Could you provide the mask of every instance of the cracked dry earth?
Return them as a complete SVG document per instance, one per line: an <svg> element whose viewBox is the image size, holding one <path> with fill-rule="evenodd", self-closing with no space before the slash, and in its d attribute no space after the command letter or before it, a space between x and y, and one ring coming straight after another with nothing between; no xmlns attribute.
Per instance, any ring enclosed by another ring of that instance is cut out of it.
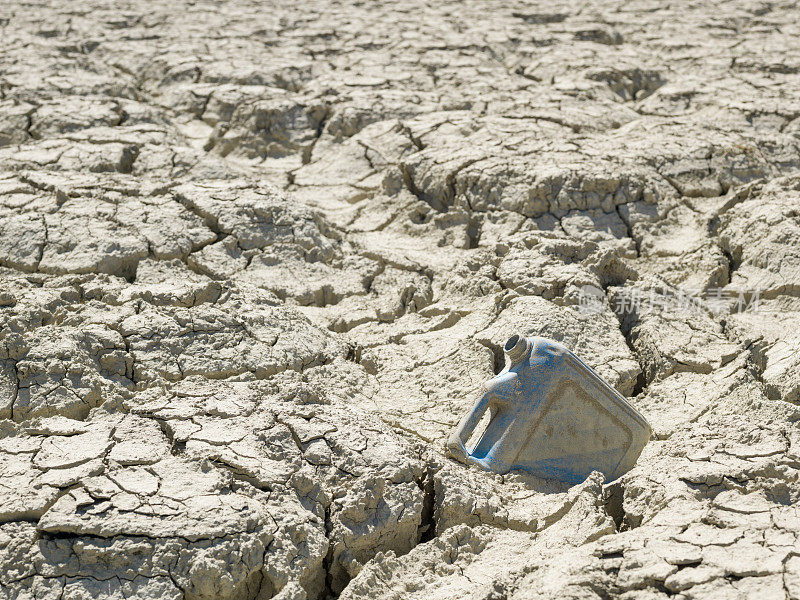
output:
<svg viewBox="0 0 800 600"><path fill-rule="evenodd" d="M800 27L794 2L520 1L369 2L127 1L11 0L0 12L0 599L212 600L636 598L800 598L800 354ZM520 474L492 475L444 458L444 441L485 381L502 367L501 343L514 332L555 338L573 349L644 413L655 430L635 469L611 484L596 473L571 489ZM718 290L760 290L760 311L714 311L702 292L692 310L670 310L625 299ZM609 302L598 315L579 310L582 286L601 288Z"/></svg>

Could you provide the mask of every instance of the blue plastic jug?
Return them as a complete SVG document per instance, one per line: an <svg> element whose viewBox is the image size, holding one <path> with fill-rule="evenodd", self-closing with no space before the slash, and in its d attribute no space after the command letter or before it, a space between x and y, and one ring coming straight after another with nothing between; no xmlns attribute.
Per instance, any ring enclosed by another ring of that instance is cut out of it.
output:
<svg viewBox="0 0 800 600"><path fill-rule="evenodd" d="M485 392L461 421L448 441L448 452L453 458L502 474L514 469L526 471L540 477L574 484L584 480L593 470L601 471L609 482L632 468L651 434L651 428L642 415L621 395L604 381L598 374L564 346L554 341L539 337L525 338L515 335L505 343L506 365L502 372L486 383Z"/></svg>

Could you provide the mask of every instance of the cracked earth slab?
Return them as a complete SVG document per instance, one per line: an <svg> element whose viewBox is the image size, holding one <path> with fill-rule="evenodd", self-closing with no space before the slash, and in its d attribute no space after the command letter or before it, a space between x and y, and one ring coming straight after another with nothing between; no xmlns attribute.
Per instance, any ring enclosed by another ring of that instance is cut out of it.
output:
<svg viewBox="0 0 800 600"><path fill-rule="evenodd" d="M0 6L0 552L0 598L16 599L310 600L336 598L800 598L798 379L800 118L797 20L791 3L732 0L713 6L618 2L570 3L313 3L268 7L252 1L156 3L144 0L100 3L35 2ZM500 477L446 459L442 444L487 380L502 367L502 344L513 333L551 337L570 347L647 416L655 432L634 469L613 483L594 474L573 488L513 472Z"/></svg>

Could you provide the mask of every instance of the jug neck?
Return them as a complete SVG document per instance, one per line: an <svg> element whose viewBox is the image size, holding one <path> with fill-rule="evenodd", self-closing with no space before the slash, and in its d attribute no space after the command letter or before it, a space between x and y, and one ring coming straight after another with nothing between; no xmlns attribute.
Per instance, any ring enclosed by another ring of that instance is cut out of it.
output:
<svg viewBox="0 0 800 600"><path fill-rule="evenodd" d="M506 354L508 369L520 364L528 355L529 355L532 343L527 339L518 335L514 335L509 338L504 347L504 350Z"/></svg>

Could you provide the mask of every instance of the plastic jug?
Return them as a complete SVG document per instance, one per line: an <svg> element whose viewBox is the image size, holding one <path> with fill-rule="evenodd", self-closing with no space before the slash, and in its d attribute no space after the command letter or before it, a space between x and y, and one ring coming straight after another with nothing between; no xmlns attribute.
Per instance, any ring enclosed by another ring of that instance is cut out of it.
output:
<svg viewBox="0 0 800 600"><path fill-rule="evenodd" d="M540 477L574 483L582 481L594 470L601 471L609 482L632 468L651 434L651 428L642 415L621 395L604 381L598 374L564 346L554 341L539 337L525 338L515 335L505 343L506 365L502 372L486 383L486 390L459 424L448 441L448 452L454 458L501 474L513 469L523 470Z"/></svg>

